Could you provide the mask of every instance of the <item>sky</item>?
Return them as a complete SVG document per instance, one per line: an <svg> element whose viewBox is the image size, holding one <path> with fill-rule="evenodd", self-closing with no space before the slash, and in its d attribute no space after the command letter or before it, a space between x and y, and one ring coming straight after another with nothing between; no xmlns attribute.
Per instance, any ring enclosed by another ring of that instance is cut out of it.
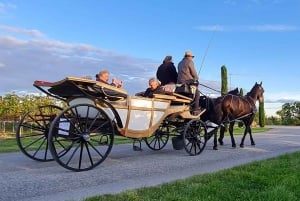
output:
<svg viewBox="0 0 300 201"><path fill-rule="evenodd" d="M115 77L122 80L124 84L123 88L131 95L144 90L148 87L148 80L156 75L156 71L166 55L172 55L175 67L182 58L186 50L191 50L195 56L194 60L195 66L200 78L200 91L209 96L218 96L220 90L221 66L225 65L227 69L229 88L243 88L244 93L249 92L256 82L261 82L264 88L265 108L267 116L275 115L284 103L300 101L300 88L298 84L300 73L300 0L191 0L187 1L177 0L170 1L166 0L47 0L43 1L37 0L0 0L0 95L11 93L25 94L30 93L41 93L32 85L35 80L40 80L53 82L61 80L68 76L90 76L94 78L99 71L105 69L110 71L111 78ZM204 87L209 86L217 91Z"/></svg>

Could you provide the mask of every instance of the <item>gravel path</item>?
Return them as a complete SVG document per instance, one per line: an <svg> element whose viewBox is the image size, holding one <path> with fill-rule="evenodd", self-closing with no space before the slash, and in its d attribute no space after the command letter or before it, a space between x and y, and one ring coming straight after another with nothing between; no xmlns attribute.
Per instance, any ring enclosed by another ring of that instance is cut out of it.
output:
<svg viewBox="0 0 300 201"><path fill-rule="evenodd" d="M84 172L74 172L64 169L55 162L40 162L34 161L28 158L20 152L14 153L0 154L0 201L44 201L76 201L94 195L109 193L115 193L130 189L148 186L151 186L178 179L186 178L196 174L207 173L229 168L256 160L261 160L300 150L300 127L275 127L267 132L253 135L257 146L250 146L250 141L247 137L245 143L245 148L231 148L230 139L226 137L224 146L220 146L218 151L212 150L213 140L209 141L204 151L198 156L188 156L184 150L177 151L172 149L172 145L168 144L162 151L153 151L147 148L145 144L142 145L143 151L132 151L132 144L122 145L114 145L111 153L107 159L100 165L92 170ZM236 141L240 142L240 136L236 136Z"/></svg>

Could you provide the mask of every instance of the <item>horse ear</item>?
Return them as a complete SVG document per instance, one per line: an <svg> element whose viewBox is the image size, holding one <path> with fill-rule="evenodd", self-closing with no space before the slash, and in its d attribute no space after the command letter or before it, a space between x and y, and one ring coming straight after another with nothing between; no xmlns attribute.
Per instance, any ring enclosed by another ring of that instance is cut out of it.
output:
<svg viewBox="0 0 300 201"><path fill-rule="evenodd" d="M262 84L262 80L260 84L261 86Z"/></svg>

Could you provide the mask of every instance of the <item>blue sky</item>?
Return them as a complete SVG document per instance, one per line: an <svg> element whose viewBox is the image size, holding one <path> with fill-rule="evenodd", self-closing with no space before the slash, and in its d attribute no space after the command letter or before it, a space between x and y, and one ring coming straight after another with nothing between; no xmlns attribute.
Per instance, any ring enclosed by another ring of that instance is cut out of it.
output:
<svg viewBox="0 0 300 201"><path fill-rule="evenodd" d="M297 82L300 75L300 61L299 57L300 41L300 0L191 0L187 1L147 0L88 0L84 1L72 0L53 0L49 1L31 0L0 0L0 95L13 92L20 93L34 93L39 92L32 86L33 80L57 81L67 76L93 76L102 69L109 69L112 77L123 79L124 87L130 95L143 90L147 87L148 78L155 76L156 69L166 55L172 55L176 67L186 50L192 50L195 55L194 61L197 70L200 74L200 82L220 91L220 69L223 64L227 67L230 87L242 87L245 93L250 90L255 82L262 81L265 91L265 106L267 115L273 115L286 102L300 101L300 88ZM219 95L207 89L201 86L200 90L210 95Z"/></svg>

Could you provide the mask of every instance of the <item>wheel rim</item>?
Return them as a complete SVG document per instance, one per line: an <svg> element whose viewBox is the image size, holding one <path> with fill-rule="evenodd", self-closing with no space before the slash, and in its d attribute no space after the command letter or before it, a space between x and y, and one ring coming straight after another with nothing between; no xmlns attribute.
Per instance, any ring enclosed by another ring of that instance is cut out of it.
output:
<svg viewBox="0 0 300 201"><path fill-rule="evenodd" d="M166 145L169 139L170 132L169 131L169 127L165 125L161 125L155 132L153 135L148 138L145 139L145 141L148 147L153 150L159 150L163 149Z"/></svg>
<svg viewBox="0 0 300 201"><path fill-rule="evenodd" d="M62 111L52 122L49 133L50 150L55 160L63 167L75 171L83 171L91 169L103 162L111 150L114 138L114 127L111 120L103 110L92 105L88 104L79 104L77 105L71 106Z"/></svg>
<svg viewBox="0 0 300 201"><path fill-rule="evenodd" d="M16 131L16 137L17 143L21 151L27 156L32 159L39 161L49 161L54 160L49 150L48 141L48 134L50 125L52 121L63 109L59 107L54 105L48 105L46 106L40 106L33 109L24 114L18 124Z"/></svg>
<svg viewBox="0 0 300 201"><path fill-rule="evenodd" d="M184 147L186 151L187 152L191 155L198 155L204 150L206 143L207 139L207 131L205 125L202 121L197 119L192 119L187 125L184 131L183 137L184 139Z"/></svg>

